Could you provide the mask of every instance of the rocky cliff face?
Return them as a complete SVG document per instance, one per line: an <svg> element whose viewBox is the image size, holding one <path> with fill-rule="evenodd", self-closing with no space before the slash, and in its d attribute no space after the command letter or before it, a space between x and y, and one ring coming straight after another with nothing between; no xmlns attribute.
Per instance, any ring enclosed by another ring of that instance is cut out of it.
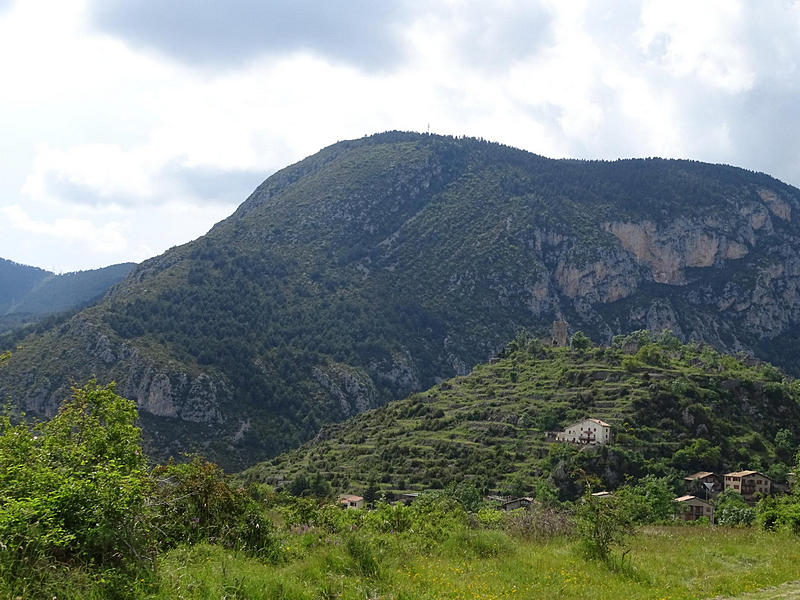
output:
<svg viewBox="0 0 800 600"><path fill-rule="evenodd" d="M270 178L231 216L202 238L143 263L102 302L41 337L27 339L0 374L0 391L30 413L51 414L73 380L116 380L120 391L138 403L151 441L170 452L199 447L232 465L258 460L312 437L320 426L423 389L491 357L522 328L545 337L553 320L567 320L570 332L582 330L599 343L635 329L672 330L685 341L704 341L724 350L749 352L800 373L800 360L789 350L800 344L800 191L762 174L686 161L556 162L510 148L475 140L391 133L334 145Z"/></svg>

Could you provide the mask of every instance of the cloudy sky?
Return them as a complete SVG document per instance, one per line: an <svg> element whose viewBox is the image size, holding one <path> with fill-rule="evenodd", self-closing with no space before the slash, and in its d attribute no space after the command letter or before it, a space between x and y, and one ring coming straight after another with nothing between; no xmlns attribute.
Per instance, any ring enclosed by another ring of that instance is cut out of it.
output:
<svg viewBox="0 0 800 600"><path fill-rule="evenodd" d="M231 212L267 175L336 141L392 129L479 136L553 157L603 158L665 156L727 163L769 173L793 185L800 185L800 2L785 0L655 1L465 0L167 0L0 0L0 257L61 272L145 259L200 235Z"/></svg>

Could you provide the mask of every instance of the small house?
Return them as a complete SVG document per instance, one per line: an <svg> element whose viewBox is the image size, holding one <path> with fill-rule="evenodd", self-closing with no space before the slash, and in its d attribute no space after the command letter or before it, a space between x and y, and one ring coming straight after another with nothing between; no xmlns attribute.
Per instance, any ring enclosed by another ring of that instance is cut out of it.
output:
<svg viewBox="0 0 800 600"><path fill-rule="evenodd" d="M535 501L532 497L522 497L521 498L517 498L503 502L500 506L501 509L506 511L515 510L521 508L529 510Z"/></svg>
<svg viewBox="0 0 800 600"><path fill-rule="evenodd" d="M683 478L690 493L704 497L708 495L718 495L722 490L722 482L719 476L712 472L701 471L687 476Z"/></svg>
<svg viewBox="0 0 800 600"><path fill-rule="evenodd" d="M731 489L741 494L745 500L751 503L756 501L756 494L763 495L767 495L771 494L772 488L772 480L768 477L759 472L750 470L727 473L724 476L724 490Z"/></svg>
<svg viewBox="0 0 800 600"><path fill-rule="evenodd" d="M556 433L556 441L583 444L606 444L611 442L611 425L601 420L592 418L587 418L568 426L564 431Z"/></svg>
<svg viewBox="0 0 800 600"><path fill-rule="evenodd" d="M713 523L714 513L713 505L707 501L692 495L686 495L681 497L675 498L675 500L683 509L679 517L686 521L693 521L703 517L707 517L710 523Z"/></svg>
<svg viewBox="0 0 800 600"><path fill-rule="evenodd" d="M396 496L396 501L405 505L411 504L413 502L419 497L419 492L411 492L409 493L398 493Z"/></svg>
<svg viewBox="0 0 800 600"><path fill-rule="evenodd" d="M363 497L354 495L340 495L338 500L341 508L346 509L362 509L365 505Z"/></svg>

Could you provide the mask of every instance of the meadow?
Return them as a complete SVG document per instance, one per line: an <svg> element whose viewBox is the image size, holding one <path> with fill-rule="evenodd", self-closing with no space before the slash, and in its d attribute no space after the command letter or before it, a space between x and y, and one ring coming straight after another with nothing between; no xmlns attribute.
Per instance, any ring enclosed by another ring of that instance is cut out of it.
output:
<svg viewBox="0 0 800 600"><path fill-rule="evenodd" d="M275 565L212 545L175 549L160 559L151 597L196 599L215 598L288 599L307 600L324 598L420 600L429 599L476 600L574 598L647 600L734 597L795 580L800 572L800 546L795 536L747 529L662 526L646 528L633 539L624 563L587 560L582 556L576 540L560 537L547 540L524 540L499 531L463 530L453 534L428 553L409 548L404 537L390 534L371 538L355 535L345 539L309 532L288 537L284 548L285 558Z"/></svg>

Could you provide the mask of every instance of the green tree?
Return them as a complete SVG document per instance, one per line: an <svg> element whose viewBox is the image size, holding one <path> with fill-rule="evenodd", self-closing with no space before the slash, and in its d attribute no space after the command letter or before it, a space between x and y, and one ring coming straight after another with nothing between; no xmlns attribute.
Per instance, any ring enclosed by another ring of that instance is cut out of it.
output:
<svg viewBox="0 0 800 600"><path fill-rule="evenodd" d="M229 478L218 465L196 456L186 463L164 465L155 468L152 475L156 485L152 496L154 537L162 548L169 548L181 543L193 543L208 541L247 551L254 554L270 556L274 549L271 524L261 512L258 505L243 489L232 487Z"/></svg>
<svg viewBox="0 0 800 600"><path fill-rule="evenodd" d="M570 344L573 349L580 350L585 350L591 345L591 341L589 337L585 335L582 331L578 331L570 338Z"/></svg>
<svg viewBox="0 0 800 600"><path fill-rule="evenodd" d="M481 492L472 482L466 481L460 481L458 482L451 482L445 489L445 493L458 501L466 511L475 512L480 508L483 500L483 496Z"/></svg>
<svg viewBox="0 0 800 600"><path fill-rule="evenodd" d="M630 536L635 532L633 523L628 513L627 504L623 502L616 496L596 497L587 492L577 507L576 516L576 526L584 553L589 558L607 561L611 559L613 548L621 549L623 558L628 551L627 542Z"/></svg>
<svg viewBox="0 0 800 600"><path fill-rule="evenodd" d="M366 505L372 506L377 498L379 490L376 480L373 478L371 478L368 483L367 487L364 492L363 497Z"/></svg>
<svg viewBox="0 0 800 600"><path fill-rule="evenodd" d="M648 475L638 481L635 485L623 486L615 492L633 522L640 524L664 522L674 518L678 507L674 501L675 495L667 479Z"/></svg>
<svg viewBox="0 0 800 600"><path fill-rule="evenodd" d="M776 454L783 460L791 461L793 455L795 450L795 441L794 436L791 430L782 427L776 434L774 440Z"/></svg>
<svg viewBox="0 0 800 600"><path fill-rule="evenodd" d="M307 476L301 472L296 475L289 486L288 491L292 496L304 496L310 492L310 483Z"/></svg>
<svg viewBox="0 0 800 600"><path fill-rule="evenodd" d="M310 491L313 496L322 499L330 498L333 494L332 488L330 483L321 473L317 472L311 477L309 484L310 484Z"/></svg>
<svg viewBox="0 0 800 600"><path fill-rule="evenodd" d="M713 469L718 468L721 464L722 451L720 446L712 446L710 441L704 438L696 438L692 443L676 451L672 459L673 465L677 468L686 471L695 471L703 469Z"/></svg>

